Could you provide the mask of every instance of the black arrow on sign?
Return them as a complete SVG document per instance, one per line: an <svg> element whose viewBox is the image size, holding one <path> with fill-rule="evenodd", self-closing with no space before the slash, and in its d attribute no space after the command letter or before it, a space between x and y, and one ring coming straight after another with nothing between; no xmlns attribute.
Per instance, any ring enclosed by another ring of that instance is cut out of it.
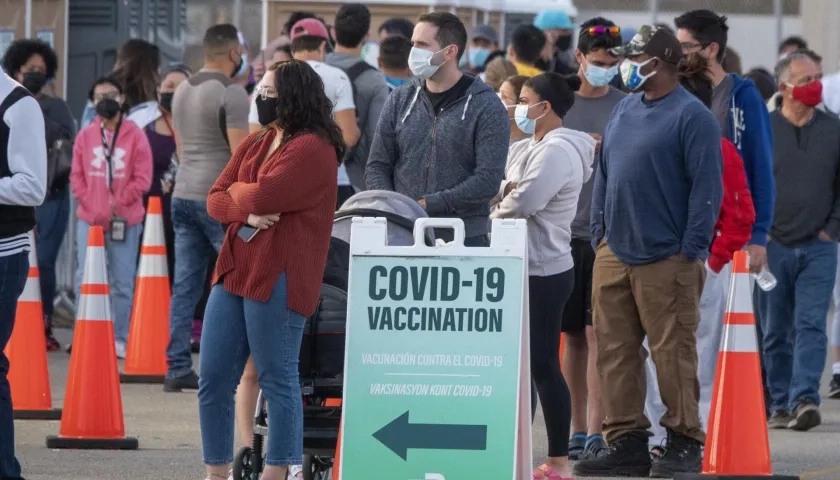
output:
<svg viewBox="0 0 840 480"><path fill-rule="evenodd" d="M407 411L373 434L373 437L404 460L407 460L407 449L444 450L486 450L487 440L487 425L435 424L409 423L409 412Z"/></svg>

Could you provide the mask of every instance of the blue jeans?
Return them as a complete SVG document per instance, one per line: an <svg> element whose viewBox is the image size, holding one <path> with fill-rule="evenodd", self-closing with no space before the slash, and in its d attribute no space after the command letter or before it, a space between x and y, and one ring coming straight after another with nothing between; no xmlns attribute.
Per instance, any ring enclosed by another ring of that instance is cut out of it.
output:
<svg viewBox="0 0 840 480"><path fill-rule="evenodd" d="M258 374L258 381L268 404L268 422L272 432L267 436L266 464L276 466L298 465L302 463L303 435L303 414L298 372L299 354L306 317L287 308L287 279L285 273L278 278L268 302L255 301L231 294L220 284L213 286L206 310L200 351L199 408L204 463L208 465L224 465L233 462L234 424L234 392L242 375L247 359L251 354Z"/></svg>
<svg viewBox="0 0 840 480"><path fill-rule="evenodd" d="M40 287L42 298L44 318L51 319L53 312L56 293L56 261L69 223L70 203L69 194L66 189L62 194L49 198L40 206L35 208L36 224L36 249L39 272Z"/></svg>
<svg viewBox="0 0 840 480"><path fill-rule="evenodd" d="M770 241L767 246L768 267L777 280L777 286L767 293L759 289L756 297L763 334L763 354L771 400L771 411L792 409L799 401L808 400L820 405L819 385L825 366L827 347L826 320L835 280L838 251L836 243L815 240L792 248L784 246L775 241Z"/></svg>
<svg viewBox="0 0 840 480"><path fill-rule="evenodd" d="M10 387L7 378L9 367L9 361L4 352L12 333L15 319L18 298L22 292L28 275L29 265L28 254L25 252L0 258L0 479L6 479L13 480L21 478L21 469L14 452L14 432L13 411Z"/></svg>
<svg viewBox="0 0 840 480"><path fill-rule="evenodd" d="M105 232L105 246L107 270L110 289L112 319L114 323L115 341L125 343L127 340L133 300L138 256L142 230L142 224L127 227L125 241L121 242L111 241L109 232ZM89 229L91 225L79 219L77 225L77 258L78 262L75 279L75 298L80 299L80 290L83 280L87 249Z"/></svg>
<svg viewBox="0 0 840 480"><path fill-rule="evenodd" d="M203 294L207 280L209 262L220 252L225 233L220 223L210 217L207 211L206 202L173 198L171 204L171 215L175 236L175 271L170 310L170 340L167 350L168 373L166 378L177 378L189 374L192 370L191 343L192 324L197 306Z"/></svg>

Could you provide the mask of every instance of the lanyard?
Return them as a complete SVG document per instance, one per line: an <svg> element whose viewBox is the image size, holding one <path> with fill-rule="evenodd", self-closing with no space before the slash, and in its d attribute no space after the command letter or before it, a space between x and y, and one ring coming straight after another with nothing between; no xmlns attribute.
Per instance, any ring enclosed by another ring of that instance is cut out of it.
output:
<svg viewBox="0 0 840 480"><path fill-rule="evenodd" d="M112 137L112 141L110 147L108 144L104 126L100 123L100 129L102 145L105 158L107 163L108 177L108 186L113 195L113 170L112 159L115 148L123 119L121 116L117 124Z"/></svg>

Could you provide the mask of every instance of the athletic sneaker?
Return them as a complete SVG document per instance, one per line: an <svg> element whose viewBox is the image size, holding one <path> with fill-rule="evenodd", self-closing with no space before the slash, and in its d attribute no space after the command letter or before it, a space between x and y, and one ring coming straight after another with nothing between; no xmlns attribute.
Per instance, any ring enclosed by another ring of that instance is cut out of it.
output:
<svg viewBox="0 0 840 480"><path fill-rule="evenodd" d="M645 477L649 475L652 463L647 446L647 436L642 433L628 433L619 437L606 448L599 451L597 457L582 459L575 463L573 470L574 475L580 477L614 477L618 476Z"/></svg>
<svg viewBox="0 0 840 480"><path fill-rule="evenodd" d="M599 451L607 447L607 445L601 434L595 434L588 437L581 457L585 459L589 458L593 458L597 455Z"/></svg>
<svg viewBox="0 0 840 480"><path fill-rule="evenodd" d="M840 373L833 374L833 376L829 386L829 392L828 397L834 399L840 399Z"/></svg>
<svg viewBox="0 0 840 480"><path fill-rule="evenodd" d="M787 428L800 431L807 431L821 424L821 417L818 406L809 400L800 400L793 411L793 419L788 423Z"/></svg>
<svg viewBox="0 0 840 480"><path fill-rule="evenodd" d="M786 429L792 418L789 412L784 410L777 410L773 412L768 421L768 429Z"/></svg>
<svg viewBox="0 0 840 480"><path fill-rule="evenodd" d="M125 359L126 355L126 344L123 342L119 341L115 341L115 345L116 355L118 359Z"/></svg>
<svg viewBox="0 0 840 480"><path fill-rule="evenodd" d="M573 434L569 440L568 451L568 456L570 460L577 460L583 455L587 440L586 432L579 432Z"/></svg>
<svg viewBox="0 0 840 480"><path fill-rule="evenodd" d="M51 328L47 328L45 332L46 348L48 352L52 352L57 351L61 349L61 345L59 341L55 338Z"/></svg>
<svg viewBox="0 0 840 480"><path fill-rule="evenodd" d="M301 465L290 465L287 472L287 480L299 480L303 478L303 469Z"/></svg>

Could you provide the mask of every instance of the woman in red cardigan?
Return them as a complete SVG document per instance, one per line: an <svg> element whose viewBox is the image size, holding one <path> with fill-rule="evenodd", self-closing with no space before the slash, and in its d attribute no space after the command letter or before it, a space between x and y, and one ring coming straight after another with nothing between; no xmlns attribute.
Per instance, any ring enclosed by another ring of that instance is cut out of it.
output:
<svg viewBox="0 0 840 480"><path fill-rule="evenodd" d="M268 127L249 136L238 149L208 195L208 213L227 227L226 237L217 261L213 288L206 308L200 354L199 408L204 460L208 480L227 480L232 457L234 437L234 392L250 354L259 373L259 383L270 406L268 419L274 433L268 436L266 462L262 480L285 480L288 466L302 463L302 406L298 375L298 357L305 321L316 309L329 244L337 189L337 169L345 149L339 127L332 118L331 107L318 74L305 62L292 60L275 65L265 76L257 101L261 123Z"/></svg>

